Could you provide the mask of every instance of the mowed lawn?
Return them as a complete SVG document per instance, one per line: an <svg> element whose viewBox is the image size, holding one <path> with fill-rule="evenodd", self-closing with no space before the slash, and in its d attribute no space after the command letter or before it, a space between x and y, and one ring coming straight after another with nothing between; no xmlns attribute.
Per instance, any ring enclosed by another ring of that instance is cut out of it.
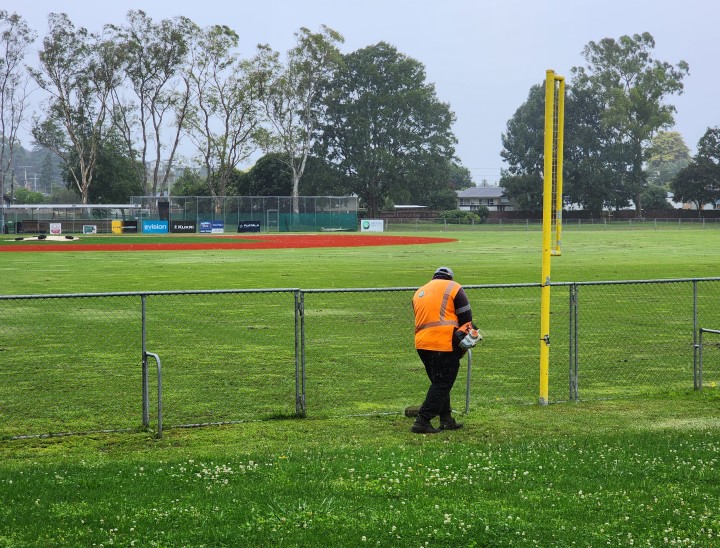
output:
<svg viewBox="0 0 720 548"><path fill-rule="evenodd" d="M25 294L254 288L303 288L408 287L422 285L439 265L451 266L462 284L540 283L541 233L536 230L499 231L495 230L422 232L422 236L457 238L457 242L425 245L272 250L140 251L96 253L70 252L0 253L0 293L5 294ZM713 228L702 229L578 230L571 227L563 231L563 255L552 260L552 282L683 278L720 276L720 230ZM121 241L124 236L107 236ZM413 237L418 233L402 233Z"/></svg>
<svg viewBox="0 0 720 548"><path fill-rule="evenodd" d="M169 429L160 440L148 431L0 441L0 546L480 546L719 545L720 537L720 392L714 389L666 393L656 397L547 405L484 405L459 418L465 429L422 437L409 432L410 420L400 415L323 419L282 419L194 429ZM425 232L459 240L448 244L367 248L200 252L4 253L0 257L0 290L4 294L32 294L189 289L411 287L423 284L438 265L449 265L463 284L527 283L540 281L540 232ZM553 281L582 281L720 277L720 229L582 231L568 229L563 236L563 257L552 258ZM411 326L388 326L406 330L411 338Z"/></svg>

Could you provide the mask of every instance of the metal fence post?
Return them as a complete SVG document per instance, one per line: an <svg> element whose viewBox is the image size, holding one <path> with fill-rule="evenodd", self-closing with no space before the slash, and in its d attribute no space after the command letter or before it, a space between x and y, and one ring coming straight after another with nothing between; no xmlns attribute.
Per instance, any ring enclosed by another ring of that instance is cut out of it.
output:
<svg viewBox="0 0 720 548"><path fill-rule="evenodd" d="M698 351L699 347L698 342L698 315L697 292L697 280L693 280L693 361L694 383L694 389L698 390L697 374L698 368ZM700 346L702 343L701 339L703 334L700 334Z"/></svg>
<svg viewBox="0 0 720 548"><path fill-rule="evenodd" d="M146 346L146 295L142 294L141 297L141 321L142 325L141 332L142 372L142 427L149 428L149 398L148 375L148 368Z"/></svg>
<svg viewBox="0 0 720 548"><path fill-rule="evenodd" d="M146 355L154 358L156 362L157 370L157 437L162 439L163 431L162 402L162 372L161 361L159 355L155 353L148 352Z"/></svg>
<svg viewBox="0 0 720 548"><path fill-rule="evenodd" d="M699 349L698 358L694 367L694 390L698 391L702 389L702 347L703 331L701 328L699 335Z"/></svg>
<svg viewBox="0 0 720 548"><path fill-rule="evenodd" d="M578 336L577 332L578 322L578 287L576 283L569 286L569 399L572 401L578 401L579 397L578 388Z"/></svg>
<svg viewBox="0 0 720 548"><path fill-rule="evenodd" d="M304 304L304 294L301 290L295 291L295 324L296 328L295 339L295 366L296 404L296 415L302 417L306 417L306 397L305 374L306 369L305 346L305 327Z"/></svg>
<svg viewBox="0 0 720 548"><path fill-rule="evenodd" d="M469 413L470 394L471 380L472 356L472 349L469 349L467 353L467 370L466 389L465 410L465 414Z"/></svg>

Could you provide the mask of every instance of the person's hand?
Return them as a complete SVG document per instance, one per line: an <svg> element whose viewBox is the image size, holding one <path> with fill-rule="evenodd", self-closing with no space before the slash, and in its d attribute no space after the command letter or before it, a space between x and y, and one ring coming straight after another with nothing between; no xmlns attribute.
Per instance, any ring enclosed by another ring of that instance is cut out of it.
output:
<svg viewBox="0 0 720 548"><path fill-rule="evenodd" d="M474 347L478 342L482 341L482 336L478 330L472 327L467 333L463 339L459 343L460 348L467 350Z"/></svg>

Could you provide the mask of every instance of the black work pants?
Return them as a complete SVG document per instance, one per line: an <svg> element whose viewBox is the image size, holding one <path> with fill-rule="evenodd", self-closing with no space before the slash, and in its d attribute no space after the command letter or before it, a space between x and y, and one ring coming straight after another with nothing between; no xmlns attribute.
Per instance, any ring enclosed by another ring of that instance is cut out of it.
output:
<svg viewBox="0 0 720 548"><path fill-rule="evenodd" d="M456 351L447 352L433 351L418 349L417 351L425 367L427 375L431 383L424 401L419 411L419 418L429 421L437 415L444 419L451 416L450 393L458 374L460 362L460 356Z"/></svg>

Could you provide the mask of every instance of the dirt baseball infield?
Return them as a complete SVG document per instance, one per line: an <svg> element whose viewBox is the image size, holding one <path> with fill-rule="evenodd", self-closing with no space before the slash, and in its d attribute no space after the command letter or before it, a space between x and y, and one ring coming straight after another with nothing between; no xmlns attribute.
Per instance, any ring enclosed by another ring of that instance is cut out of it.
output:
<svg viewBox="0 0 720 548"><path fill-rule="evenodd" d="M443 243L457 241L451 238L346 234L295 234L291 235L250 235L206 237L198 236L196 242L181 241L173 242L170 236L167 242L144 243L140 241L123 242L121 237L114 243L110 237L106 243L84 243L82 237L76 239L46 243L42 241L34 241L25 245L0 245L0 251L13 252L66 251L155 251L265 249L304 248L349 247L403 245Z"/></svg>

